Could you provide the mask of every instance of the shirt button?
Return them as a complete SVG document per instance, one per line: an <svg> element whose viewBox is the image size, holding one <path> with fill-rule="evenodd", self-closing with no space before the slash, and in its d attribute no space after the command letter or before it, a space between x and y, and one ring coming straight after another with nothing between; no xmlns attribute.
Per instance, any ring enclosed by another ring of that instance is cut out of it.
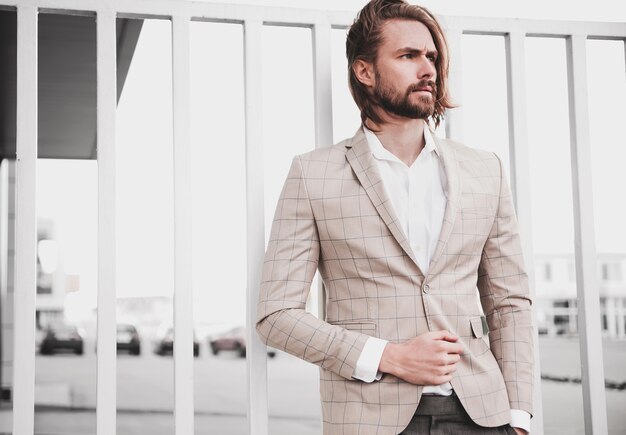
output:
<svg viewBox="0 0 626 435"><path fill-rule="evenodd" d="M427 284L423 284L422 289L423 293L427 294L428 292L429 294L430 286Z"/></svg>

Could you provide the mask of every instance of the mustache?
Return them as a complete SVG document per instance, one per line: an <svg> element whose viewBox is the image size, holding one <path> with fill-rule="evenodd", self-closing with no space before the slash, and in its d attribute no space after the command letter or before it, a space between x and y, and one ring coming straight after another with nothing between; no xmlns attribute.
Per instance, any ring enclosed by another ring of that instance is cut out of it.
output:
<svg viewBox="0 0 626 435"><path fill-rule="evenodd" d="M417 91L426 87L430 87L431 89L431 93L436 96L437 91L437 87L436 83L430 80L420 80L419 82L409 86L407 89L407 95L413 92Z"/></svg>

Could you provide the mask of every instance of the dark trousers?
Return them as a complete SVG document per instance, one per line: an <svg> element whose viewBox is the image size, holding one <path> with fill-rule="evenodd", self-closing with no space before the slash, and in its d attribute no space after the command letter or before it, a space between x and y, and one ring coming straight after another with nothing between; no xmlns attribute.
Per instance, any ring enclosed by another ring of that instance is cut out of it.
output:
<svg viewBox="0 0 626 435"><path fill-rule="evenodd" d="M516 435L515 432L508 424L503 426L489 428L480 426L473 422L462 406L457 396L453 394L449 396L423 395L415 414L407 427L400 435L508 435Z"/></svg>

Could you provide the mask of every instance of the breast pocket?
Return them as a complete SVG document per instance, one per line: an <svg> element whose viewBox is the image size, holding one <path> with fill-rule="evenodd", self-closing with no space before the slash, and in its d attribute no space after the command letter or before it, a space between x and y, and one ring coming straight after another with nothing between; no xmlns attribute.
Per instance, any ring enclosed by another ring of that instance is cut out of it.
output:
<svg viewBox="0 0 626 435"><path fill-rule="evenodd" d="M488 208L462 208L461 213L464 218L489 217L495 217L495 211Z"/></svg>
<svg viewBox="0 0 626 435"><path fill-rule="evenodd" d="M483 209L465 208L461 210L460 217L460 231L463 235L472 236L478 236L485 237L489 235L496 213L488 209Z"/></svg>
<svg viewBox="0 0 626 435"><path fill-rule="evenodd" d="M472 334L469 345L470 351L475 357L483 354L488 351L489 351L490 347L488 336L488 327L484 316L470 318L470 326Z"/></svg>

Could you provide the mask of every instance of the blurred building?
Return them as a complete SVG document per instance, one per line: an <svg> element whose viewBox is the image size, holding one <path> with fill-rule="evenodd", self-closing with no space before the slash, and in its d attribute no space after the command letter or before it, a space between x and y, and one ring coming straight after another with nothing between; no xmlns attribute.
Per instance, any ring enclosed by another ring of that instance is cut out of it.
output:
<svg viewBox="0 0 626 435"><path fill-rule="evenodd" d="M0 165L0 355L0 390L8 396L12 382L13 372L14 317L13 306L15 251L15 195L14 184L15 162L5 158ZM39 330L51 323L63 321L65 295L68 290L75 290L78 283L70 277L69 281L64 273L54 221L38 219L37 250L36 325ZM75 285L69 287L67 283Z"/></svg>
<svg viewBox="0 0 626 435"><path fill-rule="evenodd" d="M59 244L55 229L55 225L53 221L38 219L37 277L36 308L36 325L38 330L52 323L57 323L62 321L64 316L64 309L65 295L67 291L66 286L66 278L63 269L62 257L59 251Z"/></svg>
<svg viewBox="0 0 626 435"><path fill-rule="evenodd" d="M577 321L577 300L575 260L573 254L556 254L552 255L535 255L535 271L536 299L534 305L540 334L555 335L564 335L577 334L578 330ZM599 254L597 263L598 269L597 278L602 317L601 322L602 330L605 337L610 338L626 339L626 254Z"/></svg>
<svg viewBox="0 0 626 435"><path fill-rule="evenodd" d="M95 16L70 15L41 13L38 18L38 158L63 159L96 159L96 142L96 25ZM3 398L10 398L13 374L14 319L13 315L15 251L15 183L17 72L17 14L10 10L0 10L0 390ZM77 275L69 276L64 275L53 222L38 221L37 287L36 292L36 318L38 327L63 320L66 293L79 290L80 283ZM117 18L117 97L120 97L143 23L141 19Z"/></svg>

